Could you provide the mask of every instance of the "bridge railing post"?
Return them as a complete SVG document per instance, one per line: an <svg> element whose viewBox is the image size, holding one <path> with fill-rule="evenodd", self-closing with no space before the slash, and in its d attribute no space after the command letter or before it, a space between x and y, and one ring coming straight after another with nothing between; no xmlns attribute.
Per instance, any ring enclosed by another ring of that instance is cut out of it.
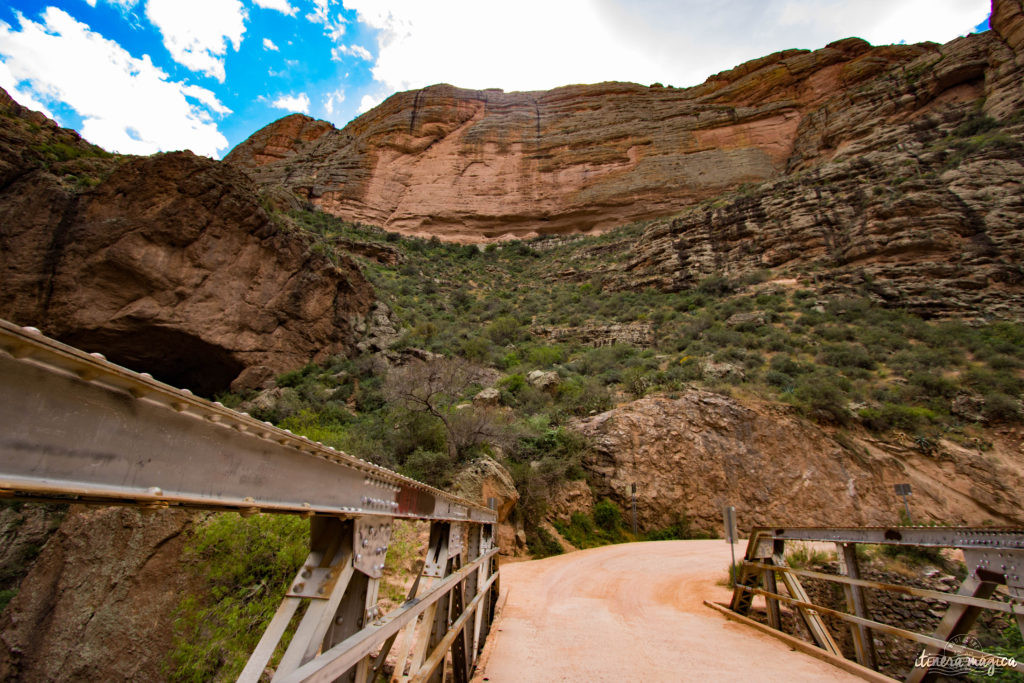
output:
<svg viewBox="0 0 1024 683"><path fill-rule="evenodd" d="M308 605L274 673L274 680L365 680L376 677L403 629L408 634L400 648L397 677L404 676L404 661L413 649L412 679L442 679L446 648L453 648L458 680L467 679L492 617L497 575L493 534L496 510L461 498L177 388L44 336L40 331L0 320L0 412L8 418L0 453L0 489L9 499L137 506L143 509L183 508L258 514L295 514L311 517L310 551L243 670L239 680L256 682L264 673L304 602ZM418 578L407 601L384 616L376 605L394 518L431 521L431 542L423 573L432 584L422 589ZM420 639L415 638L417 620L422 618Z"/></svg>
<svg viewBox="0 0 1024 683"><path fill-rule="evenodd" d="M844 658L823 621L824 614L850 625L855 654L859 664L847 662L840 665L863 675L877 665L872 631L903 638L924 646L906 680L913 682L931 679L941 654L948 660L959 660L1024 672L1024 662L975 649L961 642L982 610L991 610L1013 618L1024 636L1024 606L1019 599L1024 596L1024 528L925 527L787 527L752 529L747 551L736 582L729 610L742 616L749 612L754 595L766 598L769 627L781 630L777 606L784 602L799 614L817 646L834 657ZM856 543L914 548L955 548L962 551L968 573L956 594L915 586L862 579L856 553ZM872 618L864 593L865 588L945 602L949 605L937 628L930 634L919 633ZM783 552L784 542L789 541L835 543L840 564L838 573L788 567ZM845 611L812 602L797 577L841 585L845 596ZM1003 586L1010 599L992 599L998 587ZM788 595L777 590L774 577L780 574ZM736 618L758 625L743 617Z"/></svg>

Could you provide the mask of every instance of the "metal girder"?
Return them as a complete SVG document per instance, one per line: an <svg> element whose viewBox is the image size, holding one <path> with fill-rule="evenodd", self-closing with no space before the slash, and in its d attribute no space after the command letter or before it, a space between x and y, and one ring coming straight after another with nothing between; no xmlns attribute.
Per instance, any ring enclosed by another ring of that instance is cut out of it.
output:
<svg viewBox="0 0 1024 683"><path fill-rule="evenodd" d="M411 600L325 651L284 678L289 683L301 681L330 681L347 671L405 626L415 622L416 618L438 602L446 599L452 589L456 587L481 565L498 553L495 549L434 584L422 595ZM458 624L460 629L464 622Z"/></svg>
<svg viewBox="0 0 1024 683"><path fill-rule="evenodd" d="M162 383L46 337L32 328L21 328L0 319L0 495L30 499L53 499L160 507L175 505L221 510L387 516L435 520L496 522L496 512L403 476Z"/></svg>
<svg viewBox="0 0 1024 683"><path fill-rule="evenodd" d="M829 614L849 623L858 660L869 668L874 663L873 642L869 628L908 639L926 645L906 680L915 681L932 680L931 659L945 651L993 661L991 656L958 644L954 639L967 633L981 610L988 609L1012 614L1024 636L1024 609L1018 601L1024 596L1024 528L912 527L836 528L807 527L786 528L759 527L752 530L740 576L735 587L730 609L740 614L749 611L753 595L764 596L768 604L768 620L772 627L778 628L779 621L772 608L780 602L797 607L819 647L839 654L817 614ZM968 574L956 594L860 579L854 543L957 548L963 551ZM863 588L870 588L942 600L951 603L934 634L924 635L878 622L869 617ZM782 554L786 540L836 543L840 564L840 576L786 567ZM797 580L797 575L842 584L850 614L811 603ZM780 595L772 580L776 573L781 574L791 597ZM999 585L1005 585L1011 599L1007 601L989 599ZM1024 671L1024 664L1008 661L997 664Z"/></svg>
<svg viewBox="0 0 1024 683"><path fill-rule="evenodd" d="M990 528L946 527L863 527L841 528L806 527L757 527L751 533L751 540L758 539L817 541L841 543L860 543L936 547L950 547L964 549L1024 549L1024 528L994 527Z"/></svg>

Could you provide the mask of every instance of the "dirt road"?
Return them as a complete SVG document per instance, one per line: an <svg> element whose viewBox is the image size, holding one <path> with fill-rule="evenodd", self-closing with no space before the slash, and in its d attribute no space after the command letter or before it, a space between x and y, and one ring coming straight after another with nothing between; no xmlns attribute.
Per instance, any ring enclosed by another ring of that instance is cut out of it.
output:
<svg viewBox="0 0 1024 683"><path fill-rule="evenodd" d="M501 587L509 596L477 681L527 683L538 681L798 681L861 680L799 652L747 626L730 622L702 604L702 600L728 601L731 591L715 583L724 577L729 563L729 547L723 540L704 541L672 541L608 546L540 560L502 565Z"/></svg>

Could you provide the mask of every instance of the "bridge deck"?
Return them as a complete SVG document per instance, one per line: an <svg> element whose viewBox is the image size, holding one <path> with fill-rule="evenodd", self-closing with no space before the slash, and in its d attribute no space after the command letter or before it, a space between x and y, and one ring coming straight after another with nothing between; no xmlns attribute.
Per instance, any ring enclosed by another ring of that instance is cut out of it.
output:
<svg viewBox="0 0 1024 683"><path fill-rule="evenodd" d="M715 583L723 578L729 563L729 546L722 540L703 541L675 541L609 546L541 560L502 565L502 586L509 596L496 632L492 632L489 658L474 680L495 683L531 681L648 681L723 680L794 681L855 680L859 678L791 649L782 642L744 626L726 620L702 604L703 600L728 602L732 591Z"/></svg>

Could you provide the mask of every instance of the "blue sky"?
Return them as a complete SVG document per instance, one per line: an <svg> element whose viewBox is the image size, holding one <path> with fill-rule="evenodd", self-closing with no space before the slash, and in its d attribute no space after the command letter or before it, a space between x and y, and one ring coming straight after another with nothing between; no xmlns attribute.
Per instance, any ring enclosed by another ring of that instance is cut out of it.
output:
<svg viewBox="0 0 1024 683"><path fill-rule="evenodd" d="M0 85L25 106L40 110L108 150L142 154L185 148L217 159L261 126L296 110L341 126L396 91L445 82L467 88L544 89L566 84L619 80L688 86L744 61L785 48L815 48L855 34L876 44L932 40L940 43L987 26L988 0L735 0L727 4L710 0L406 0L12 0L0 9Z"/></svg>

